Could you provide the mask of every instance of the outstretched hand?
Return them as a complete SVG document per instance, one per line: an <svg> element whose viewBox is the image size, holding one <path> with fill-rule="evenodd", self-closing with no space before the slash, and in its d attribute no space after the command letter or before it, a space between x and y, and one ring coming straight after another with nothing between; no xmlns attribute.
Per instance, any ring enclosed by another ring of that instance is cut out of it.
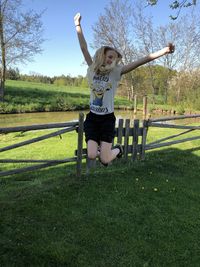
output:
<svg viewBox="0 0 200 267"><path fill-rule="evenodd" d="M81 14L79 13L78 13L74 16L74 20L75 26L81 25L80 24L81 18Z"/></svg>
<svg viewBox="0 0 200 267"><path fill-rule="evenodd" d="M174 53L175 49L175 45L174 45L171 43L170 42L166 48L166 53L171 53L169 54Z"/></svg>

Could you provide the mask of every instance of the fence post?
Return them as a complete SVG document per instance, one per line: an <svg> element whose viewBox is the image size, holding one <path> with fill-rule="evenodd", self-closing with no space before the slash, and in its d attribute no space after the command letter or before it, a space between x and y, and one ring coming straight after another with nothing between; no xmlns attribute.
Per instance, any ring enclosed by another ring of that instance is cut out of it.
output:
<svg viewBox="0 0 200 267"><path fill-rule="evenodd" d="M147 98L146 94L143 98L143 118L145 121L147 114Z"/></svg>
<svg viewBox="0 0 200 267"><path fill-rule="evenodd" d="M77 153L77 177L80 177L81 175L82 156L83 144L83 127L84 119L84 115L83 113L79 113L79 121L78 132L78 136Z"/></svg>
<svg viewBox="0 0 200 267"><path fill-rule="evenodd" d="M117 143L122 144L123 129L123 125L124 121L123 119L119 119L118 125L117 138Z"/></svg>
<svg viewBox="0 0 200 267"><path fill-rule="evenodd" d="M133 135L132 151L132 160L136 160L137 158L138 147L138 143L139 127L139 121L138 119L136 120L135 118L134 122Z"/></svg>
<svg viewBox="0 0 200 267"><path fill-rule="evenodd" d="M141 155L141 159L144 160L145 158L145 150L146 142L148 127L148 120L144 120L143 123L143 129L142 140Z"/></svg>
<svg viewBox="0 0 200 267"><path fill-rule="evenodd" d="M125 122L125 130L124 145L124 159L127 160L128 158L128 152L129 136L129 131L130 123L130 119L126 119Z"/></svg>

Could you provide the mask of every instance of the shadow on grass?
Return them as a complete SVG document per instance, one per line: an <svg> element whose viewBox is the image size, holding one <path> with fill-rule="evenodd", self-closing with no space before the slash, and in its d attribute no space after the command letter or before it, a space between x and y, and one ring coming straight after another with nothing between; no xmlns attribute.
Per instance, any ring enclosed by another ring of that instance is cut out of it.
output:
<svg viewBox="0 0 200 267"><path fill-rule="evenodd" d="M75 165L66 165L1 179L0 200L1 205L0 252L0 266L121 266L198 266L199 262L200 229L199 210L199 194L200 190L199 175L199 157L194 154L200 147L196 147L183 151L173 148L147 153L145 161L129 162L125 164L116 162L108 168L99 168L86 178L85 174L80 180L75 178Z"/></svg>

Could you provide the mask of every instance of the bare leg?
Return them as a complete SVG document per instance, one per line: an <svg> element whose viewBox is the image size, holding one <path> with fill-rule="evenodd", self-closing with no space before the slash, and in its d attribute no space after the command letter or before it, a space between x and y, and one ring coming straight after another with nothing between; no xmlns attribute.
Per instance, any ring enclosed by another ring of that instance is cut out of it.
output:
<svg viewBox="0 0 200 267"><path fill-rule="evenodd" d="M96 159L96 158L98 154L98 143L92 140L88 140L87 145L87 155L89 159Z"/></svg>
<svg viewBox="0 0 200 267"><path fill-rule="evenodd" d="M112 143L109 143L102 141L100 145L100 159L103 164L106 164L110 162L114 159L115 159L117 155L118 155L120 151L119 148L111 149L112 147Z"/></svg>

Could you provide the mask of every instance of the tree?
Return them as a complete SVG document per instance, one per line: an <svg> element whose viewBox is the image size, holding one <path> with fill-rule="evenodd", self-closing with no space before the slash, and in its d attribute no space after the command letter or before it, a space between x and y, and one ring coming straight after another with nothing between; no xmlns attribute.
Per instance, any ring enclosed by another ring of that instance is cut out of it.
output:
<svg viewBox="0 0 200 267"><path fill-rule="evenodd" d="M122 52L123 58L123 63L127 64L134 60L166 46L169 41L175 44L176 49L174 54L165 56L147 64L149 72L148 83L154 99L154 97L158 91L162 93L165 103L167 103L169 93L168 91L170 78L174 75L173 69L176 69L180 71L189 71L196 68L200 68L200 17L195 15L195 10L193 11L191 16L180 17L180 20L171 21L163 26L155 26L152 21L151 17L149 17L144 13L144 9L138 0L138 4L134 2L134 8L130 7L128 1L112 0L106 9L104 14L100 16L98 21L93 28L94 32L94 42L95 48L105 44L113 46L117 48ZM129 100L140 88L140 92L143 92L144 83L141 84L136 71L128 73L125 77L125 82L127 85ZM162 85L162 89L158 87L156 76L157 71L154 64L158 64L164 66L166 71L162 73L163 82ZM127 17L123 15L127 13Z"/></svg>
<svg viewBox="0 0 200 267"><path fill-rule="evenodd" d="M31 10L25 11L22 8L22 0L0 0L0 60L1 66L0 89L0 101L3 101L4 97L5 83L6 75L6 67L15 65L19 62L24 63L31 60L35 54L41 52L41 45L44 40L42 37L42 26L41 19L42 13L37 13Z"/></svg>
<svg viewBox="0 0 200 267"><path fill-rule="evenodd" d="M182 8L189 7L196 5L197 1L198 0L185 0L179 1L175 0L175 1L170 2L169 7L170 5L170 8L174 10L178 10L176 16L169 15L171 16L169 17L173 20L177 19L180 13ZM147 0L147 4L153 6L157 4L158 2L158 0Z"/></svg>
<svg viewBox="0 0 200 267"><path fill-rule="evenodd" d="M139 1L135 3L134 8L130 5L128 1L112 0L109 6L105 8L105 13L99 17L98 21L93 28L94 34L94 41L95 49L101 45L110 45L116 47L122 53L123 59L123 63L127 64L156 50L158 50L167 45L167 42L158 47L157 43L156 30L153 24L152 19L145 15L143 7ZM124 76L124 80L126 85L127 91L127 95L129 99L133 99L134 95L138 90L137 88L141 87L141 92L144 92L141 85L138 84L140 80L136 72L135 71L129 73ZM157 63L155 62L151 62L147 64L149 71L149 80L151 84L153 100L157 90L155 80L155 68L152 67ZM171 69L171 61L169 60L165 66L167 69ZM167 79L171 76L169 75L165 78Z"/></svg>
<svg viewBox="0 0 200 267"><path fill-rule="evenodd" d="M130 33L134 32L131 28L132 10L132 6L128 1L112 0L109 4L105 9L105 13L99 17L98 22L94 25L93 29L94 35L94 43L93 47L98 48L103 45L109 45L114 47L118 49L122 55L123 59L122 64L127 64L131 62L138 57L138 53L137 49L132 41L133 39ZM134 73L129 73L124 76L124 80L126 85L127 91L127 95L129 99L133 97L134 93L134 89L132 85L134 82Z"/></svg>

